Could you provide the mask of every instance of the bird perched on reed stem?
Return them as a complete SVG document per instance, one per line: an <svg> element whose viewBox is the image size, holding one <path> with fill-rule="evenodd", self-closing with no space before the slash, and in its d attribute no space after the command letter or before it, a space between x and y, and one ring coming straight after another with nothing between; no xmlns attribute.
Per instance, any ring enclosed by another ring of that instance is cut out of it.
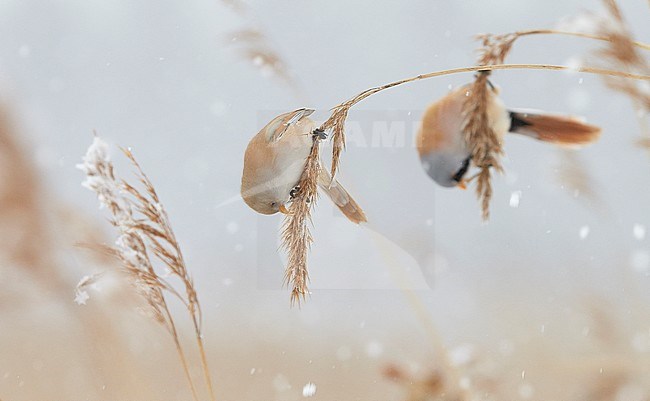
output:
<svg viewBox="0 0 650 401"><path fill-rule="evenodd" d="M466 182L465 177L470 167L472 155L463 130L467 115L465 108L466 101L471 95L471 86L467 85L455 90L430 105L425 112L417 138L417 148L424 170L435 182L444 187L465 187ZM518 111L508 110L498 96L499 92L497 88L490 85L486 108L488 124L502 143L507 132L521 134L542 141L570 147L576 147L588 144L598 139L601 128L585 123L576 117L550 114L536 111Z"/></svg>
<svg viewBox="0 0 650 401"><path fill-rule="evenodd" d="M269 122L249 143L244 156L244 165L241 184L241 194L246 204L258 213L269 215L279 212L289 213L286 206L293 198L305 166L305 162L311 150L314 135L325 136L324 132L317 129L316 123L309 117L315 110L302 108L278 116ZM361 208L339 182L332 179L326 169L321 169L318 179L318 185L329 197L349 220L355 223L367 222L365 214Z"/></svg>

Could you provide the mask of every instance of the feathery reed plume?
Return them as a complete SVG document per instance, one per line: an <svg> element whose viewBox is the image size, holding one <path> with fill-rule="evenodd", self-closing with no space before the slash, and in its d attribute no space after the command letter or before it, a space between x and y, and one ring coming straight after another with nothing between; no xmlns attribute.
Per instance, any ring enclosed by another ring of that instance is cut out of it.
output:
<svg viewBox="0 0 650 401"><path fill-rule="evenodd" d="M434 371L426 378L419 380L413 378L401 368L395 365L389 365L383 370L383 375L387 378L398 383L407 389L408 394L405 400L408 401L425 401L444 394L444 380L439 373Z"/></svg>
<svg viewBox="0 0 650 401"><path fill-rule="evenodd" d="M66 285L58 270L53 268L51 256L55 250L47 225L47 218L43 208L42 199L47 198L42 192L41 185L35 165L18 139L18 133L5 107L0 107L0 219L3 223L0 232L0 255L8 260L2 264L19 266L35 278L47 278L38 282L45 288L56 291L63 290Z"/></svg>
<svg viewBox="0 0 650 401"><path fill-rule="evenodd" d="M383 372L384 377L393 381L404 387L407 391L407 396L404 401L425 401L437 399L441 399L453 401L465 401L470 399L468 395L448 387L447 379L443 373L435 370L430 373L422 379L414 378L401 368L395 365L388 365Z"/></svg>
<svg viewBox="0 0 650 401"><path fill-rule="evenodd" d="M103 247L103 250L115 256L120 262L136 290L148 303L151 317L165 327L173 339L194 399L198 400L196 389L190 374L187 361L173 317L169 310L165 295L166 292L179 299L185 306L192 320L200 355L205 381L212 400L215 399L204 349L201 331L201 310L192 278L187 270L181 250L173 231L168 217L151 182L141 168L130 151L121 149L137 170L137 176L144 189L143 193L124 180L119 180L115 175L113 165L108 152L108 145L96 136L78 168L87 174L83 186L95 192L102 207L107 208L111 215L110 223L118 230L119 234L114 247ZM166 268L169 274L179 279L184 287L184 295L156 271L151 255Z"/></svg>
<svg viewBox="0 0 650 401"><path fill-rule="evenodd" d="M328 119L322 123L319 129L330 133L333 145L331 175L334 179L339 166L341 154L345 147L345 122L352 107L363 100L377 93L390 88L415 81L436 77L460 73L475 72L483 72L499 70L522 69L561 71L565 70L599 75L620 77L635 80L650 81L650 75L630 73L607 69L582 66L578 67L544 64L492 64L457 68L432 72L393 82L377 87L368 89L332 108L332 113ZM519 37L524 35L515 35Z"/></svg>
<svg viewBox="0 0 650 401"><path fill-rule="evenodd" d="M481 203L482 217L485 221L489 219L489 207L493 191L491 181L491 167L502 174L503 170L500 161L503 151L501 142L491 126L488 115L488 108L490 92L490 85L488 79L491 71L481 71L476 74L474 82L469 86L465 103L463 107L464 121L462 130L472 159L472 164L481 170L476 177L477 182L476 193ZM476 36L482 42L482 46L479 50L478 65L486 65L502 64L513 46L515 40L520 36L516 33L502 35L484 34Z"/></svg>
<svg viewBox="0 0 650 401"><path fill-rule="evenodd" d="M319 151L320 137L314 134L311 151L306 161L305 166L298 185L298 189L293 199L283 225L282 233L283 247L288 251L288 259L285 271L285 285L291 285L291 305L298 304L305 300L308 293L308 283L309 279L307 261L308 251L313 240L309 227L311 223L311 212L317 197L317 183L321 167Z"/></svg>
<svg viewBox="0 0 650 401"><path fill-rule="evenodd" d="M474 82L468 88L465 102L463 106L464 120L462 129L471 157L472 164L480 170L475 177L477 181L476 194L481 204L482 216L483 220L489 220L489 207L493 192L491 181L491 169L493 168L500 173L504 172L500 160L503 153L502 143L492 128L489 120L488 111L489 98L491 90L489 80L490 71L481 71L476 74ZM477 64L485 66L498 64L502 64L510 51L514 43L521 35L516 32L502 35L484 34L476 36L482 43L479 53Z"/></svg>
<svg viewBox="0 0 650 401"><path fill-rule="evenodd" d="M476 192L481 204L482 216L485 221L489 218L489 206L492 195L491 174L490 169L494 167L499 173L503 171L500 161L503 151L501 142L491 127L487 110L490 93L488 78L489 74L485 72L480 72L468 90L468 94L464 106L464 116L463 133L471 155L473 165L480 169L477 178Z"/></svg>
<svg viewBox="0 0 650 401"><path fill-rule="evenodd" d="M603 3L610 18L608 23L602 20L598 27L601 34L609 38L609 46L600 50L599 54L613 61L616 61L622 65L647 67L646 61L637 51L629 29L623 17L623 15L615 0L603 0Z"/></svg>
<svg viewBox="0 0 650 401"><path fill-rule="evenodd" d="M82 335L74 345L80 355L87 355L89 364L94 368L100 369L104 377L100 379L90 368L80 380L93 383L98 387L104 384L108 387L101 392L108 398L124 398L126 390L133 391L130 397L141 398L151 394L145 390L149 382L141 379L137 365L114 325L106 317L116 308L111 304L111 311L95 308L91 311L81 310L69 301L70 291L76 287L67 274L72 266L62 257L71 247L73 242L81 236L78 223L89 224L88 220L76 209L74 223L59 210L71 210L71 206L62 202L42 185L42 178L35 162L30 155L30 148L23 145L21 140L24 135L15 124L8 107L2 103L0 110L0 219L0 270L11 268L26 279L24 283L17 280L4 280L0 292L3 296L11 296L11 309L29 313L30 307L46 301L48 305L60 304L65 312L60 319L71 319L80 325ZM48 330L41 322L34 322L34 328ZM85 295L75 294L81 296L76 300L81 301ZM96 350L106 350L110 348L110 353ZM31 305L27 300L37 303ZM113 383L122 383L119 387Z"/></svg>
<svg viewBox="0 0 650 401"><path fill-rule="evenodd" d="M487 72L495 70L526 69L551 70L555 71L570 70L593 74L618 76L632 79L650 81L650 75L643 75L590 67L571 68L566 66L542 64L492 64L436 71L393 82L366 90L333 108L330 116L317 130L330 133L333 144L331 175L333 181L338 169L342 151L345 147L345 122L352 107L363 100L381 91L410 82L446 75L470 72L479 72L470 96L475 103L470 104L466 126L474 152L475 164L482 169L478 177L477 191L482 199L483 217L487 218L492 190L489 180L491 166L501 170L498 158L501 152L501 145L494 135L481 129L487 124L483 100L487 94ZM320 136L314 136L314 143L299 182L299 190L291 205L290 213L285 219L282 235L283 245L290 255L285 274L285 280L292 285L292 303L298 303L306 298L308 281L307 254L313 240L309 230L310 214L315 201L318 176L320 165L318 145L320 141ZM497 45L497 57L504 57L512 43L508 45Z"/></svg>
<svg viewBox="0 0 650 401"><path fill-rule="evenodd" d="M503 151L502 146L498 138L490 127L487 114L488 78L490 72L482 71L477 74L475 80L468 91L465 107L465 123L463 129L472 157L472 163L481 170L476 176L477 180L477 195L481 203L482 215L484 220L489 219L489 206L492 195L490 168L494 168L499 172L503 171L500 161ZM625 50L611 53L630 59L636 54L636 47L644 48L648 45L630 40L625 40L625 46L617 45L622 39L609 35L602 35L554 30L529 30L499 35L491 34L476 35L482 44L477 61L478 65L487 65L502 64L511 50L514 43L517 39L523 36L539 34L558 34L583 37L609 42L612 48L624 48ZM627 86L636 88L636 83L626 79L615 80Z"/></svg>
<svg viewBox="0 0 650 401"><path fill-rule="evenodd" d="M638 65L643 60L638 53L638 49L650 50L650 45L632 40L625 32L630 32L625 29L618 28L609 33L605 28L593 33L543 29L521 31L499 35L487 34L478 35L477 39L482 40L482 46L479 50L478 65L502 64L517 39L524 36L544 34L554 34L587 38L608 42L609 47L603 50L602 57L628 61L614 67L626 67L630 61ZM479 151L479 155L488 156L488 161L485 165L490 166L498 157L502 153L500 147L493 142L495 138L489 131L489 127L480 128L480 123L484 117L479 111L481 102L470 97L466 100L469 110L468 117L474 116L475 121L470 124L471 117L466 123L468 128L473 125L477 131L468 132L468 144L474 144L471 148L475 151ZM585 170L575 162L575 157L564 152L564 158L570 165L568 170L562 169L558 177L569 186L594 199L596 198L594 191L590 187L590 178ZM478 175L477 192L481 201L484 220L489 216L489 203L492 193L488 168L480 167L474 159L475 165L481 169ZM606 76L606 80L610 86L619 86L622 91L627 93L642 103L637 83L631 80ZM620 12L613 2L609 1L612 17L622 22ZM480 82L482 76L478 75L473 87L479 94L485 89L485 84ZM639 69L638 72L648 73L648 70ZM480 149L474 149L475 145L480 145ZM601 25L612 27L611 23ZM475 138L471 139L472 134ZM492 146L493 150L489 151Z"/></svg>
<svg viewBox="0 0 650 401"><path fill-rule="evenodd" d="M436 378L432 381L424 381L425 386L419 388L426 390L423 394L431 393L429 390L437 391L438 387L443 387L446 394L450 394L455 398L450 398L459 401L465 401L471 398L468 389L462 388L460 381L459 371L453 362L447 349L426 306L415 292L409 289L411 286L399 263L392 252L378 243L380 252L389 267L394 280L399 286L406 299L428 337L429 343L437 357L438 367L432 376ZM398 368L390 366L386 373L389 378L398 379L408 377ZM431 386L432 382L436 385Z"/></svg>
<svg viewBox="0 0 650 401"><path fill-rule="evenodd" d="M291 71L283 56L265 33L261 23L255 18L254 14L250 8L242 2L238 0L222 0L228 7L232 9L243 19L247 20L250 27L228 33L226 44L233 45L237 47L242 58L248 61L260 70L263 76L270 76L277 77L289 87L298 99L305 99L304 91L300 83Z"/></svg>
<svg viewBox="0 0 650 401"><path fill-rule="evenodd" d="M560 166L557 170L557 179L564 187L572 192L574 196L583 196L592 201L598 204L602 204L602 200L595 189L596 186L593 179L585 168L584 163L573 150L563 150L559 153L560 159Z"/></svg>
<svg viewBox="0 0 650 401"><path fill-rule="evenodd" d="M248 9L248 6L243 2L239 0L222 0L222 3L237 13L242 15L246 13Z"/></svg>
<svg viewBox="0 0 650 401"><path fill-rule="evenodd" d="M593 62L604 67L643 74L650 74L650 65L639 49L650 50L650 46L634 40L622 13L615 0L602 0L606 11L601 14L588 13L576 18L573 23L576 27L596 35L606 38L607 45L593 53ZM611 89L620 92L630 98L638 111L640 124L644 133L644 137L639 143L643 146L650 137L650 131L648 127L647 116L650 112L650 91L647 87L636 82L614 77L603 77L606 85Z"/></svg>
<svg viewBox="0 0 650 401"><path fill-rule="evenodd" d="M268 76L276 76L293 88L296 84L294 78L290 73L287 65L282 56L274 49L266 35L258 28L249 28L229 33L230 44L238 47L243 58L249 61L255 66L260 69L263 75Z"/></svg>
<svg viewBox="0 0 650 401"><path fill-rule="evenodd" d="M570 67L561 65L541 64L495 64L456 68L422 74L365 90L352 98L333 107L331 116L321 124L319 129L330 133L333 145L331 175L334 180L340 163L341 154L345 147L345 122L352 107L363 100L379 92L404 84L425 79L468 72L523 69L528 70L573 71L591 74L615 76L637 80L650 81L650 75L636 74L600 68L584 67ZM524 36L519 34L515 37Z"/></svg>
<svg viewBox="0 0 650 401"><path fill-rule="evenodd" d="M511 50L514 43L522 34L517 32L514 33L510 33L498 35L492 34L480 34L476 36L476 39L481 41L482 45L478 50L479 55L477 65L485 65L502 64Z"/></svg>
<svg viewBox="0 0 650 401"><path fill-rule="evenodd" d="M607 66L611 66L625 70L647 74L650 73L650 66L645 58L638 50L631 33L615 0L603 0L609 18L601 19L596 26L600 34L609 38L608 46L599 50L596 54L597 58L608 62ZM650 112L650 92L646 87L642 87L635 83L609 77L606 80L607 85L611 88L627 95L639 106L643 107L647 112Z"/></svg>

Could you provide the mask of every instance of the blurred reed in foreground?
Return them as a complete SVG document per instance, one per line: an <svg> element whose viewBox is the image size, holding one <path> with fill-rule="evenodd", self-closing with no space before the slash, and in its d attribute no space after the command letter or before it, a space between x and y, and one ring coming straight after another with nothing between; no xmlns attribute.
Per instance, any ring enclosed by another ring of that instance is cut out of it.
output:
<svg viewBox="0 0 650 401"><path fill-rule="evenodd" d="M215 399L201 331L201 309L193 281L188 271L178 242L175 236L166 212L151 182L142 170L130 151L122 149L137 171L137 176L144 189L144 193L126 181L117 178L108 151L108 145L96 136L78 168L87 175L83 185L97 194L98 200L111 214L111 224L115 227L119 234L114 247L95 245L102 250L116 257L120 262L136 291L147 301L151 317L165 328L172 337L194 399L199 398L179 336L174 318L170 311L166 298L166 294L173 296L182 302L190 315L202 364L203 375L211 400ZM177 290L164 275L159 274L150 255L167 269L167 274L179 279L183 286L183 292Z"/></svg>

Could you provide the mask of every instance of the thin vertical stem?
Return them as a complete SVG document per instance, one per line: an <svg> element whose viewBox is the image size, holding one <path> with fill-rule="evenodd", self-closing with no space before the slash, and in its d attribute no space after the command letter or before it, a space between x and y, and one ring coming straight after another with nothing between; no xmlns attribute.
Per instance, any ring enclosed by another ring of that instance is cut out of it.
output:
<svg viewBox="0 0 650 401"><path fill-rule="evenodd" d="M183 350L179 340L178 334L171 314L167 306L166 302L163 302L163 306L169 325L169 329L172 336L183 367L184 372L189 384L192 394L194 401L199 401L199 400L193 381L192 381L184 351Z"/></svg>
<svg viewBox="0 0 650 401"><path fill-rule="evenodd" d="M216 401L213 388L212 382L205 352L204 345L202 339L202 334L196 316L192 313L192 320L194 327L197 342L201 359L203 373L205 377L205 379L209 392L211 401Z"/></svg>
<svg viewBox="0 0 650 401"><path fill-rule="evenodd" d="M460 375L457 368L452 362L443 340L439 334L435 324L426 306L417 294L410 288L411 284L408 278L399 264L390 248L384 246L380 243L381 235L371 231L372 236L383 259L389 268L392 278L398 285L400 290L428 336L432 347L434 351L440 359L442 369L446 373L445 382L450 383L453 389L460 398L461 401L465 401L471 399L469 389L465 389L460 386Z"/></svg>

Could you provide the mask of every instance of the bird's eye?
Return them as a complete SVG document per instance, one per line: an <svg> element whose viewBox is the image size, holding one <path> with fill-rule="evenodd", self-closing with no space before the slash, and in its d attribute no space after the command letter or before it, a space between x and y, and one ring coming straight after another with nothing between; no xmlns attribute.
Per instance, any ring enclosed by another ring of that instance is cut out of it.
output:
<svg viewBox="0 0 650 401"><path fill-rule="evenodd" d="M270 205L272 207L276 207L277 206L277 202L271 202Z"/></svg>

